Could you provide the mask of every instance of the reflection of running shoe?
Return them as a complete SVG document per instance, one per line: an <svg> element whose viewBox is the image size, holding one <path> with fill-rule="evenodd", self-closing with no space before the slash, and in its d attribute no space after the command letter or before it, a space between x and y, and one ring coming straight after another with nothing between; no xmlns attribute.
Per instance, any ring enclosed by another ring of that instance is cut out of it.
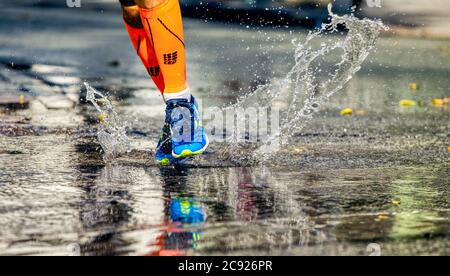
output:
<svg viewBox="0 0 450 276"><path fill-rule="evenodd" d="M204 153L207 148L209 143L204 127L202 126L198 109L198 105L194 97L192 96L190 101L183 99L175 99L167 102L166 115L166 120L170 122L170 126L172 135L172 156L177 159L190 157Z"/></svg>
<svg viewBox="0 0 450 276"><path fill-rule="evenodd" d="M184 223L189 224L193 224L205 222L206 216L202 207L191 198L176 198L171 201L170 212L171 217L172 221Z"/></svg>

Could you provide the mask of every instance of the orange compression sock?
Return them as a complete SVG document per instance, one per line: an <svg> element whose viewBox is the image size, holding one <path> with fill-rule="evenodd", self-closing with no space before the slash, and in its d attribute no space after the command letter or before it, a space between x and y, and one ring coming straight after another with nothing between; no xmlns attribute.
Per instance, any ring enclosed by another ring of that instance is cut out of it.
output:
<svg viewBox="0 0 450 276"><path fill-rule="evenodd" d="M143 25L149 41L148 46L152 48L157 58L164 81L165 87L163 92L167 95L169 93L179 93L183 91L188 91L188 85L186 79L186 58L182 20L180 8L178 0L167 0L166 2L152 9L146 9L140 8L140 13Z"/></svg>
<svg viewBox="0 0 450 276"><path fill-rule="evenodd" d="M139 57L159 90L163 93L165 89L164 80L156 55L143 27L142 29L132 27L125 22L126 27L133 45L136 50Z"/></svg>

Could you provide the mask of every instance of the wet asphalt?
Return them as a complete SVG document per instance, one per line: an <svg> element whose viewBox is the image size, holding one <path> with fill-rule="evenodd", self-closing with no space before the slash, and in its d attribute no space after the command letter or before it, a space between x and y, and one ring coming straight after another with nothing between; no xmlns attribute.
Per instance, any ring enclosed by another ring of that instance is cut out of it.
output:
<svg viewBox="0 0 450 276"><path fill-rule="evenodd" d="M425 40L387 36L380 39L377 48L346 88L334 96L301 133L296 134L275 159L265 164L235 163L220 155L226 145L213 143L208 153L183 169L159 168L151 159L164 115L164 104L132 49L116 8L19 7L6 1L0 12L0 97L26 97L30 105L15 109L0 107L0 255L62 255L163 255L169 252L191 255L225 254L369 255L367 245L377 243L385 255L448 255L449 241L449 107L433 105L432 100L449 97L450 43L444 40ZM224 106L260 85L283 77L293 64L292 38L305 38L306 30L299 27L285 28L253 27L192 19L185 21L188 62L188 76L193 92L208 106ZM98 126L95 110L83 102L83 81L108 94L123 120L129 122L133 151L110 163L105 163L95 135ZM401 107L399 102L405 99L416 100L417 106ZM343 108L353 108L354 116L342 117L339 113ZM410 89L410 83L416 83L420 88ZM329 56L328 63L333 63L337 57Z"/></svg>

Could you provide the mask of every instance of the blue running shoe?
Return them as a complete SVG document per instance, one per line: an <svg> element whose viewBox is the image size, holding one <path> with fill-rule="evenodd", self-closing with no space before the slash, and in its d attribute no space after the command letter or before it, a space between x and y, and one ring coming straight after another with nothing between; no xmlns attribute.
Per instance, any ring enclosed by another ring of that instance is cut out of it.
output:
<svg viewBox="0 0 450 276"><path fill-rule="evenodd" d="M162 134L157 146L155 155L155 159L158 164L162 166L179 165L183 164L184 162L188 160L187 158L183 158L177 159L172 156L172 140L170 130L170 124L166 123L163 127Z"/></svg>
<svg viewBox="0 0 450 276"><path fill-rule="evenodd" d="M158 143L155 155L155 160L156 158L157 163L163 166L168 166L172 164L174 160L173 161L172 152L172 141L170 131L170 126L171 125L166 122L165 123L162 130L162 134Z"/></svg>
<svg viewBox="0 0 450 276"><path fill-rule="evenodd" d="M194 97L192 96L190 101L183 99L175 99L167 102L166 115L166 121L170 122L170 126L172 137L172 156L177 159L187 158L204 153L208 147L209 143L204 127L202 126L198 110L198 105Z"/></svg>

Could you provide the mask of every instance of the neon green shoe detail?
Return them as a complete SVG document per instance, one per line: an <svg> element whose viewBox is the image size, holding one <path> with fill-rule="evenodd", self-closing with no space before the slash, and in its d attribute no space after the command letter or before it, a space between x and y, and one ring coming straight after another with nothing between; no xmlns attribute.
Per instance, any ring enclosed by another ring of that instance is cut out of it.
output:
<svg viewBox="0 0 450 276"><path fill-rule="evenodd" d="M164 158L160 160L157 160L158 164L162 166L170 166L171 164L170 160L168 158Z"/></svg>

